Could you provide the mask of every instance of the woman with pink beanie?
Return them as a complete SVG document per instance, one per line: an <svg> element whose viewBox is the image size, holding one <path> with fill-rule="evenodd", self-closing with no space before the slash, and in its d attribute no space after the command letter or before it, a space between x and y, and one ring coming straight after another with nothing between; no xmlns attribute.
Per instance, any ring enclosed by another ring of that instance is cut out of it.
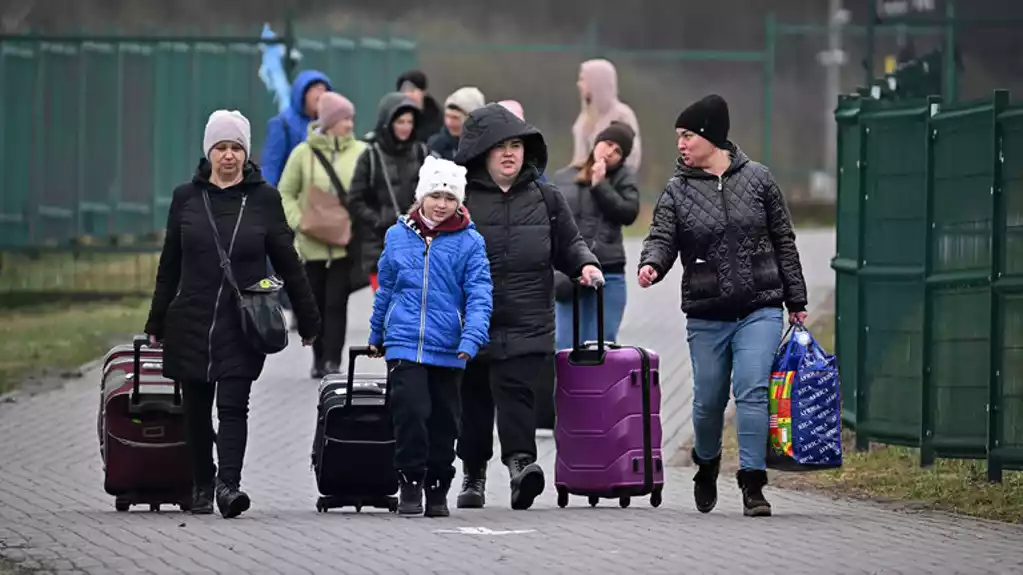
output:
<svg viewBox="0 0 1023 575"><path fill-rule="evenodd" d="M313 344L313 362L310 375L315 380L339 371L345 340L349 294L369 283L367 278L360 282L361 265L347 245L332 245L299 231L300 225L310 189L314 187L338 196L345 207L356 163L367 145L354 137L353 132L355 110L353 104L343 95L333 92L325 92L318 101L318 120L309 125L306 139L293 150L287 161L278 186L289 226L295 231L295 247L303 263L322 316L322 326L320 334Z"/></svg>

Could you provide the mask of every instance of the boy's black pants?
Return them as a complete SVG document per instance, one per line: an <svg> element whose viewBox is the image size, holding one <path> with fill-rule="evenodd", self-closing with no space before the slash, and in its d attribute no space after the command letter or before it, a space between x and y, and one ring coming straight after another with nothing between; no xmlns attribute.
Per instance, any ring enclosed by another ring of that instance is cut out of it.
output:
<svg viewBox="0 0 1023 575"><path fill-rule="evenodd" d="M411 478L425 477L428 483L434 480L449 482L454 476L455 443L459 434L459 410L460 406L459 389L463 370L419 364L405 360L388 361L390 402L395 432L395 468Z"/></svg>

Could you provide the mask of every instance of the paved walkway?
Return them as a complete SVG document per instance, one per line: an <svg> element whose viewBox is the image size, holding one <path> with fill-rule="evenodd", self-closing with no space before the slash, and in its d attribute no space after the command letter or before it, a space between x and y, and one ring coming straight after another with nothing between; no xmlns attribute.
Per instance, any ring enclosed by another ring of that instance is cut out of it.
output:
<svg viewBox="0 0 1023 575"><path fill-rule="evenodd" d="M778 515L768 520L744 519L733 478L723 476L720 509L707 516L696 513L691 503L691 469L668 468L664 505L654 510L644 499L623 510L610 500L591 510L582 498L573 498L568 509L557 509L554 490L549 488L529 512L510 511L505 470L492 466L488 509L455 513L450 519L400 518L377 512L316 514L314 507L316 491L308 456L315 414L316 384L306 378L309 351L295 346L273 358L254 390L245 487L253 497L254 509L237 520L182 515L175 511L116 513L103 487L94 429L98 376L94 371L60 389L0 406L0 554L30 567L58 573L191 573L497 574L594 572L602 574L673 573L831 574L840 573L1018 573L1023 571L1023 529L933 514L906 514L859 502L836 502L824 497L774 490L768 492ZM687 440L689 391L683 320L678 310L677 269L664 285L646 292L632 291L621 339L660 350L664 367L666 437L669 449ZM832 233L808 232L799 236L815 306L826 295L831 276L826 266L835 241ZM352 325L364 327L369 305L368 292L352 301ZM553 470L553 440L540 439L542 462L546 470ZM353 329L352 342L363 342L366 331Z"/></svg>

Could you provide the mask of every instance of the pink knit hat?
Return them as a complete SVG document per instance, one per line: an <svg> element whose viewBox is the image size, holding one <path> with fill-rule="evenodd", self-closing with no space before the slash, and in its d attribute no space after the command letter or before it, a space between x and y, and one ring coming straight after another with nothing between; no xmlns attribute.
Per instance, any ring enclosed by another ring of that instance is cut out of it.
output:
<svg viewBox="0 0 1023 575"><path fill-rule="evenodd" d="M514 100L503 100L498 102L501 105L510 111L521 120L525 121L524 120L524 111L522 105L518 101Z"/></svg>
<svg viewBox="0 0 1023 575"><path fill-rule="evenodd" d="M323 130L329 130L340 121L347 118L353 118L355 112L353 103L342 95L335 92L328 91L322 94L318 102L318 122Z"/></svg>

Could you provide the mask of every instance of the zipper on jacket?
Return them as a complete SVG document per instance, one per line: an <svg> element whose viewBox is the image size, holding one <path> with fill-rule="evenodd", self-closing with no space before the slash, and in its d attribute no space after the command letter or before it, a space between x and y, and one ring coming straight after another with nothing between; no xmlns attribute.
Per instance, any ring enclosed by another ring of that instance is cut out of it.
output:
<svg viewBox="0 0 1023 575"><path fill-rule="evenodd" d="M226 277L226 269L223 269L221 281L218 287L214 308L212 321L208 333L208 362L206 375L207 382L210 382L213 363L212 350L212 339L216 325L220 302ZM239 212L232 234L227 253L229 259L233 251L233 248L247 200L247 195L243 195ZM214 227L213 234L219 234L219 230Z"/></svg>
<svg viewBox="0 0 1023 575"><path fill-rule="evenodd" d="M429 270L429 253L432 242L426 242L424 254L424 262L423 285L421 304L421 312L419 340L417 354L417 363L422 363L423 359L423 350L425 334L426 321L427 301Z"/></svg>

